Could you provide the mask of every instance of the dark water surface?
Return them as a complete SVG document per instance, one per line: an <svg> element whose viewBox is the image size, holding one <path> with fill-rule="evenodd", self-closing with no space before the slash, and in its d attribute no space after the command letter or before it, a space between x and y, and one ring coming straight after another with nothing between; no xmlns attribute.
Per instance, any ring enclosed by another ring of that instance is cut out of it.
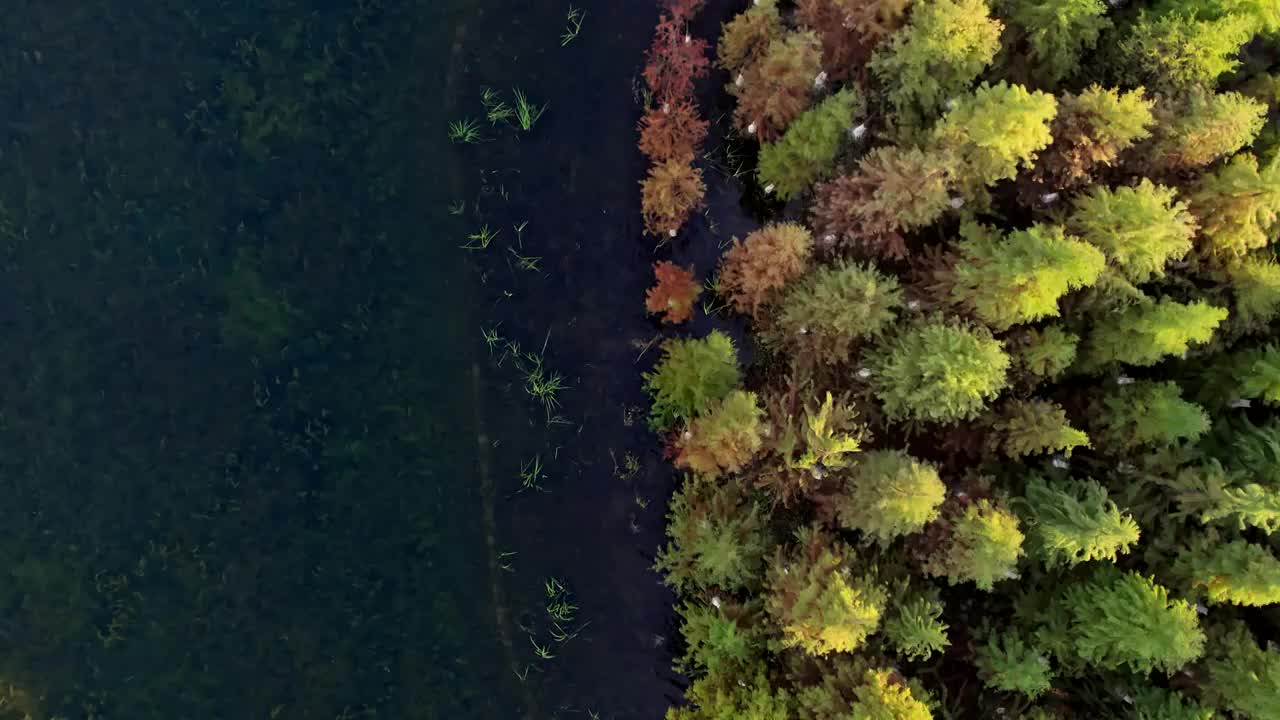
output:
<svg viewBox="0 0 1280 720"><path fill-rule="evenodd" d="M0 398L0 718L637 718L659 718L670 697L669 596L649 569L671 480L644 425L636 357L658 331L640 312L651 249L638 235L634 81L656 11L650 0L580 0L587 15L579 39L561 48L568 2L483 0L9 0L0 27L0 325L4 340ZM529 134L482 124L487 143L449 144L447 122L481 116L484 86L550 106ZM534 356L566 386L549 406L528 393ZM484 252L458 247L485 225L499 234ZM537 465L540 489L522 489L521 472ZM572 609L548 610L547 586Z"/></svg>

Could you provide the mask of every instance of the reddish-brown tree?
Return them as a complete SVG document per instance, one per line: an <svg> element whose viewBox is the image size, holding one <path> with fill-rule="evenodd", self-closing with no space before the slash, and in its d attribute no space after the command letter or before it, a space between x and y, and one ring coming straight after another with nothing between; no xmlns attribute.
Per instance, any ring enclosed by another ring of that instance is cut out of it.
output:
<svg viewBox="0 0 1280 720"><path fill-rule="evenodd" d="M660 103L672 103L692 97L694 81L706 75L709 68L706 40L694 38L685 32L683 22L673 17L664 16L656 27L653 42L648 52L648 63L643 72L647 84L655 99Z"/></svg>
<svg viewBox="0 0 1280 720"><path fill-rule="evenodd" d="M694 305L702 289L693 276L693 268L683 268L669 261L661 261L653 265L656 283L646 294L646 308L649 314L662 314L664 322L678 325L692 317Z"/></svg>
<svg viewBox="0 0 1280 720"><path fill-rule="evenodd" d="M686 22L692 19L701 9L705 4L705 0L661 0L661 6L671 13L672 17L678 22Z"/></svg>
<svg viewBox="0 0 1280 720"><path fill-rule="evenodd" d="M654 163L676 160L687 163L693 160L701 143L707 134L708 123L699 117L696 107L690 101L678 101L649 109L642 118L638 126L640 131L639 150Z"/></svg>
<svg viewBox="0 0 1280 720"><path fill-rule="evenodd" d="M908 0L797 0L796 16L800 23L820 34L823 51L823 67L832 79L844 79L870 59L873 50L904 23Z"/></svg>
<svg viewBox="0 0 1280 720"><path fill-rule="evenodd" d="M744 70L742 83L731 85L730 90L739 98L735 112L735 124L742 130L757 137L762 142L771 142L781 136L791 122L811 105L815 89L815 83L821 70L821 44L813 32L792 32L771 43L765 55Z"/></svg>

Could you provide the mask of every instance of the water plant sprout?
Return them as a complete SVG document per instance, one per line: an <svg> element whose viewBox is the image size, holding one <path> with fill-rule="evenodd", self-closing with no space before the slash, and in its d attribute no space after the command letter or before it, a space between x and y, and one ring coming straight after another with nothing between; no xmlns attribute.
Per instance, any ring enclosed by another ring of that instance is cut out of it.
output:
<svg viewBox="0 0 1280 720"><path fill-rule="evenodd" d="M492 242L499 234L501 230L491 230L486 223L477 231L467 236L468 242L460 247L464 250L486 250Z"/></svg>
<svg viewBox="0 0 1280 720"><path fill-rule="evenodd" d="M507 248L515 259L517 268L521 270L535 272L539 270L539 263L542 258L535 256L528 256L522 255L513 248Z"/></svg>
<svg viewBox="0 0 1280 720"><path fill-rule="evenodd" d="M540 456L535 455L533 459L521 464L520 474L522 489L539 491L543 490L541 483L545 476Z"/></svg>
<svg viewBox="0 0 1280 720"><path fill-rule="evenodd" d="M486 110L486 117L493 126L503 122L509 122L514 115L514 110L502 100L498 91L487 87L482 90L481 101Z"/></svg>
<svg viewBox="0 0 1280 720"><path fill-rule="evenodd" d="M585 11L570 5L566 18L567 24L565 32L561 35L561 47L566 46L577 38L586 15Z"/></svg>
<svg viewBox="0 0 1280 720"><path fill-rule="evenodd" d="M515 99L515 117L519 128L526 132L530 131L547 108L546 104L540 106L532 104L520 89L516 87L513 91Z"/></svg>
<svg viewBox="0 0 1280 720"><path fill-rule="evenodd" d="M448 128L448 136L451 141L458 144L471 144L479 142L483 139L478 122L472 119L468 118L463 120L451 122Z"/></svg>

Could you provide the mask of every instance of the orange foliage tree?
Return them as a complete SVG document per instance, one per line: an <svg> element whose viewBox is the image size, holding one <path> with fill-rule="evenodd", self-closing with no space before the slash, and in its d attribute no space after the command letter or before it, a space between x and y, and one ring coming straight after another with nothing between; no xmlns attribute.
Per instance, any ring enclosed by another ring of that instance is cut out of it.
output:
<svg viewBox="0 0 1280 720"><path fill-rule="evenodd" d="M719 279L722 293L728 298L738 312L757 317L761 307L789 282L800 276L808 269L813 245L809 231L801 225L790 223L768 225L749 234L744 242L734 241L733 247L727 251L721 264Z"/></svg>
<svg viewBox="0 0 1280 720"><path fill-rule="evenodd" d="M700 170L678 160L669 160L650 168L648 175L642 182L642 212L646 231L652 234L665 234L673 237L691 212L700 205L705 192L705 187Z"/></svg>
<svg viewBox="0 0 1280 720"><path fill-rule="evenodd" d="M640 135L639 148L652 162L659 163L669 160L676 160L687 163L693 161L699 146L707 134L708 124L699 117L696 107L686 99L671 103L665 103L660 107L650 108L644 115L639 124Z"/></svg>
<svg viewBox="0 0 1280 720"><path fill-rule="evenodd" d="M672 324L679 324L692 317L694 305L702 289L693 276L693 268L683 268L669 261L664 261L653 264L656 284L646 292L646 309L651 314L664 314L663 321Z"/></svg>

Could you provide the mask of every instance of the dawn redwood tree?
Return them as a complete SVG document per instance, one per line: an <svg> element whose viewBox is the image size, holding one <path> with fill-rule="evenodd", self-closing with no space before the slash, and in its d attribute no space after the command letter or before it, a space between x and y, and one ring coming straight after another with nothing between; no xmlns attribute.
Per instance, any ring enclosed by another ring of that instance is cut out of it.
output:
<svg viewBox="0 0 1280 720"><path fill-rule="evenodd" d="M1036 699L1052 688L1053 673L1049 659L1033 643L1029 643L1017 630L1011 628L1003 631L989 633L985 643L975 646L975 664L985 686L999 691L1019 693L1030 699Z"/></svg>
<svg viewBox="0 0 1280 720"><path fill-rule="evenodd" d="M907 255L903 234L934 222L950 207L951 172L948 166L950 159L944 152L886 146L874 149L861 159L855 172L817 186L813 217L815 230L824 242L852 247L874 255L899 258Z"/></svg>
<svg viewBox="0 0 1280 720"><path fill-rule="evenodd" d="M705 40L689 36L685 31L685 21L689 18L680 18L673 15L662 16L656 28L653 41L648 53L648 63L643 71L643 75L654 98L660 103L672 103L691 98L694 82L708 74L710 64L707 54L708 47Z"/></svg>
<svg viewBox="0 0 1280 720"><path fill-rule="evenodd" d="M1052 86L1075 72L1083 54L1095 48L1102 33L1113 25L1106 15L1108 7L1103 0L1000 0L996 6L1025 39L1033 77L1042 86Z"/></svg>
<svg viewBox="0 0 1280 720"><path fill-rule="evenodd" d="M1126 669L1142 674L1157 670L1170 675L1199 658L1204 650L1205 639L1195 608L1184 600L1170 598L1168 590L1140 574L1120 571L1109 565L1097 569L1088 581L1068 584L1062 592L1057 609L1068 617L1068 645L1072 656L1061 659L1100 669Z"/></svg>
<svg viewBox="0 0 1280 720"><path fill-rule="evenodd" d="M1012 458L1021 458L1031 455L1057 452L1069 457L1074 448L1090 445L1088 434L1071 426L1063 408L1055 403L1038 399L1013 400L1004 404L992 425L993 431L989 437L989 444L993 450L998 450Z"/></svg>
<svg viewBox="0 0 1280 720"><path fill-rule="evenodd" d="M1165 108L1164 112L1171 117L1160 124L1161 131L1150 150L1152 164L1157 171L1183 170L1204 167L1249 145L1256 137L1263 125L1267 110L1266 104L1235 92L1211 93L1196 91Z"/></svg>
<svg viewBox="0 0 1280 720"><path fill-rule="evenodd" d="M1025 554L1023 544L1026 536L1021 532L1019 518L1002 506L985 498L967 505L961 513L944 519L950 526L947 547L926 560L923 569L929 575L946 578L951 585L972 581L981 591L992 591L996 582L1017 577L1016 568L1018 559Z"/></svg>
<svg viewBox="0 0 1280 720"><path fill-rule="evenodd" d="M668 511L667 535L670 541L658 554L656 568L663 572L666 584L678 589L740 588L759 585L763 571L766 539L762 509L757 503L749 501L732 485L693 482L684 484L672 498Z"/></svg>
<svg viewBox="0 0 1280 720"><path fill-rule="evenodd" d="M738 100L734 114L735 124L741 131L764 142L776 141L794 120L810 106L815 93L815 80L821 70L821 45L814 33L806 31L788 32L771 42L762 56L741 71L741 82L736 81L727 88Z"/></svg>
<svg viewBox="0 0 1280 720"><path fill-rule="evenodd" d="M796 223L769 223L749 234L743 242L734 237L731 247L724 254L719 271L718 282L721 294L727 298L737 312L759 318L763 306L777 299L786 287L804 275L810 266L813 252L813 239L807 228Z"/></svg>
<svg viewBox="0 0 1280 720"><path fill-rule="evenodd" d="M736 389L729 392L723 399L711 401L706 409L700 415L689 422L687 428L676 441L677 454L675 460L676 467L686 468L709 480L714 480L727 473L735 473L743 469L763 448L763 437L768 430L756 394Z"/></svg>
<svg viewBox="0 0 1280 720"><path fill-rule="evenodd" d="M884 624L884 633L900 654L909 659L926 660L935 653L943 652L950 643L947 633L949 626L941 620L945 607L938 599L936 591L911 595L897 604L896 611Z"/></svg>
<svg viewBox="0 0 1280 720"><path fill-rule="evenodd" d="M1000 342L983 328L970 328L934 318L913 325L872 349L866 359L870 376L868 381L889 418L901 420L909 419L949 422L974 418L1005 388L1010 361Z"/></svg>
<svg viewBox="0 0 1280 720"><path fill-rule="evenodd" d="M924 129L949 100L965 91L997 54L1003 24L991 16L986 0L938 0L934 2L913 4L907 25L900 29L877 51L869 64L870 69L888 87L888 96L900 134L910 135Z"/></svg>
<svg viewBox="0 0 1280 720"><path fill-rule="evenodd" d="M1001 82L993 86L984 83L971 93L960 96L934 129L930 141L931 146L943 149L954 157L959 166L957 184L971 195L998 181L1015 177L1020 168L1030 167L1039 152L1049 146L1052 139L1050 127L1057 110L1055 96L1039 91L1028 91L1025 87Z"/></svg>
<svg viewBox="0 0 1280 720"><path fill-rule="evenodd" d="M764 56L771 43L782 36L784 29L778 9L776 0L759 0L724 25L716 50L718 64L734 76Z"/></svg>
<svg viewBox="0 0 1280 720"><path fill-rule="evenodd" d="M1102 486L1092 479L1049 482L1039 475L1028 477L1023 503L1033 547L1049 568L1058 565L1074 566L1080 563L1097 560L1116 561L1118 555L1129 552L1140 539L1140 528L1132 516L1121 512Z"/></svg>
<svg viewBox="0 0 1280 720"><path fill-rule="evenodd" d="M969 223L961 227L961 241L956 245L958 258L948 277L954 301L972 309L977 316L995 330L1005 330L1013 325L1059 315L1058 300L1069 291L1090 285L1097 280L1106 265L1103 253L1088 243L1067 235L1060 226L1036 225L1024 230L1016 230L1002 238L995 228Z"/></svg>
<svg viewBox="0 0 1280 720"><path fill-rule="evenodd" d="M1195 441L1209 430L1211 422L1207 413L1198 405L1183 399L1181 388L1171 381L1158 382L1145 380L1137 380L1125 385L1115 386L1100 393L1089 414L1093 436L1102 447L1120 452L1146 446L1167 446L1186 440Z"/></svg>
<svg viewBox="0 0 1280 720"><path fill-rule="evenodd" d="M1095 320L1094 329L1084 344L1083 353L1088 369L1097 369L1110 363L1121 363L1138 366L1151 366L1166 356L1183 354L1194 343L1207 343L1218 325L1227 317L1228 311L1201 301L1185 304L1169 299L1161 299L1132 306L1123 312L1099 317Z"/></svg>
<svg viewBox="0 0 1280 720"><path fill-rule="evenodd" d="M1201 20L1182 13L1158 14L1142 12L1132 24L1115 28L1118 37L1116 61L1112 64L1114 75L1129 86L1144 86L1160 94L1175 95L1199 87L1213 87L1221 76L1238 68L1240 48L1255 34L1256 26L1252 19L1244 16L1228 14L1216 19Z"/></svg>
<svg viewBox="0 0 1280 720"><path fill-rule="evenodd" d="M1280 603L1280 562L1266 547L1237 539L1229 542L1223 542L1211 537L1201 535L1190 543L1176 558L1172 575L1178 578L1188 587L1203 593L1209 603L1227 603L1244 606L1258 606Z"/></svg>
<svg viewBox="0 0 1280 720"><path fill-rule="evenodd" d="M796 0L796 18L800 24L819 33L823 47L823 67L832 80L842 80L865 63L873 51L904 23L910 0Z"/></svg>
<svg viewBox="0 0 1280 720"><path fill-rule="evenodd" d="M652 397L650 424L656 430L670 430L679 423L691 420L728 395L739 384L740 376L736 351L730 338L718 329L703 338L669 339L662 345L662 356L653 371L644 375L645 385Z"/></svg>
<svg viewBox="0 0 1280 720"><path fill-rule="evenodd" d="M778 141L761 146L757 173L761 184L774 192L783 199L789 199L799 194L814 182L828 175L832 170L842 141L854 125L854 118L865 114L865 101L856 87L837 92L797 117Z"/></svg>
<svg viewBox="0 0 1280 720"><path fill-rule="evenodd" d="M1247 473L1227 468L1217 459L1210 459L1199 465L1183 468L1173 478L1160 481L1178 506L1180 514L1194 518L1203 524L1220 523L1242 529L1253 526L1268 534L1280 529L1280 489L1252 482Z"/></svg>
<svg viewBox="0 0 1280 720"><path fill-rule="evenodd" d="M1175 189L1154 184L1145 178L1136 186L1111 189L1104 186L1095 186L1088 192L1076 197L1066 223L1068 231L1102 250L1110 261L1132 282L1143 282L1164 276L1166 266L1170 261L1179 260L1190 251L1197 228L1196 219L1188 212L1186 204L1177 201Z"/></svg>
<svg viewBox="0 0 1280 720"><path fill-rule="evenodd" d="M1141 88L1124 92L1093 85L1078 94L1064 93L1058 98L1058 110L1051 127L1052 143L1037 156L1036 164L1020 179L1023 194L1031 204L1043 204L1045 196L1074 190L1090 183L1097 170L1116 164L1124 151L1150 136L1150 128L1155 124L1154 101L1146 97Z"/></svg>
<svg viewBox="0 0 1280 720"><path fill-rule="evenodd" d="M829 502L830 510L840 527L860 531L868 538L884 545L903 535L918 532L938 517L940 507L945 498L946 489L935 466L910 456L898 449L862 453L852 468L843 473L844 486Z"/></svg>
<svg viewBox="0 0 1280 720"><path fill-rule="evenodd" d="M1253 720L1280 717L1280 652L1273 647L1262 647L1243 622L1234 621L1216 630L1204 666L1207 675L1198 689L1204 697L1218 706L1227 708Z"/></svg>
<svg viewBox="0 0 1280 720"><path fill-rule="evenodd" d="M1271 254L1264 251L1249 254L1229 262L1223 272L1233 292L1234 300L1232 319L1249 331L1265 331L1269 323L1280 314L1280 265Z"/></svg>
<svg viewBox="0 0 1280 720"><path fill-rule="evenodd" d="M701 285L695 280L692 267L683 268L669 261L662 261L654 264L655 285L646 292L646 311L651 314L661 314L665 323L680 324L692 317L695 303L702 290Z"/></svg>
<svg viewBox="0 0 1280 720"><path fill-rule="evenodd" d="M1238 257L1268 244L1280 218L1280 154L1273 156L1271 160L1260 167L1256 157L1248 153L1241 153L1213 172L1203 176L1191 195L1191 209L1200 218L1206 253L1221 257Z"/></svg>
<svg viewBox="0 0 1280 720"><path fill-rule="evenodd" d="M837 365L849 362L857 345L867 340L880 337L895 321L902 303L902 294L896 277L882 273L869 264L846 262L818 268L794 283L778 304L774 326L763 335L771 346L790 348L797 355L809 357L821 364Z"/></svg>
<svg viewBox="0 0 1280 720"><path fill-rule="evenodd" d="M765 609L783 631L782 644L786 647L796 647L811 655L819 656L856 650L879 628L888 600L887 590L873 575L852 572L847 563L856 556L851 548L818 529L805 528L797 532L796 546L784 555L781 550L769 569L765 602Z"/></svg>

